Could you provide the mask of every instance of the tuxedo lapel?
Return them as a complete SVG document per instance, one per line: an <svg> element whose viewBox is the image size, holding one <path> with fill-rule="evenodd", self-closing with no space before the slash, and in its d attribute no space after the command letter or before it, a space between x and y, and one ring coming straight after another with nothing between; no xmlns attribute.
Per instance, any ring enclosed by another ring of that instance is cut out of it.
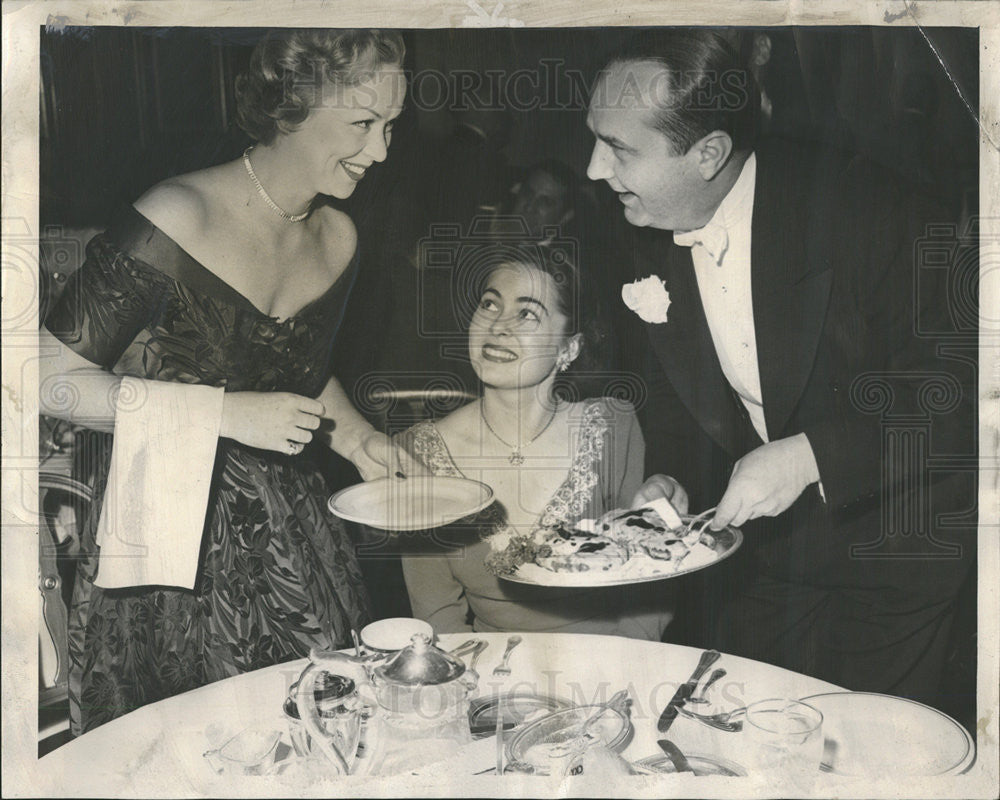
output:
<svg viewBox="0 0 1000 800"><path fill-rule="evenodd" d="M725 450L735 457L742 455L745 439L744 424L731 389L722 371L703 309L689 248L680 248L667 239L666 267L656 271L664 278L671 300L667 323L647 325L653 348L679 398L707 433ZM658 259L663 263L662 250Z"/></svg>
<svg viewBox="0 0 1000 800"><path fill-rule="evenodd" d="M781 438L812 371L829 301L832 277L830 244L811 229L810 219L822 218L831 193L813 191L810 165L783 152L759 149L752 227L751 261L754 320L762 398L769 439Z"/></svg>

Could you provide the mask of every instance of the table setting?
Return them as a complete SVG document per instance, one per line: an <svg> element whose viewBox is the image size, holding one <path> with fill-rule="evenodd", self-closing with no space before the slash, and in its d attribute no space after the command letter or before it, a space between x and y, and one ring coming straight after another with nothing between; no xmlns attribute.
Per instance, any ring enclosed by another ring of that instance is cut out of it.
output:
<svg viewBox="0 0 1000 800"><path fill-rule="evenodd" d="M796 786L800 795L831 776L850 781L959 775L973 764L976 749L971 736L944 714L904 699L855 692L770 665L717 652L616 637L575 634L487 633L427 635L426 623L399 618L360 634L357 648L261 669L147 706L92 731L44 758L41 764L70 773L81 764L123 791L144 785L147 778L169 776L171 794L211 794L222 785L252 792L308 792L370 782L421 792L488 779L500 782L496 794L515 790L545 794L563 783L641 788L666 781L695 793L741 784L749 793L763 786ZM892 740L891 749L872 745Z"/></svg>

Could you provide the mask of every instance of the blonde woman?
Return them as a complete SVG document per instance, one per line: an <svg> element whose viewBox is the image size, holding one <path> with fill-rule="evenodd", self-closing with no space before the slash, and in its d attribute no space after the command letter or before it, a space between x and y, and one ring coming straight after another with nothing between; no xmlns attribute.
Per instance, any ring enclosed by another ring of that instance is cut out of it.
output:
<svg viewBox="0 0 1000 800"><path fill-rule="evenodd" d="M386 159L393 122L402 110L404 43L397 33L363 30L292 30L266 36L237 85L239 121L256 144L234 161L171 179L152 188L89 244L87 259L47 321L41 346L61 354L43 365L42 386L51 378L72 385L80 402L68 411L42 392L42 413L74 418L105 432L115 430L115 397L124 379L224 388L210 490L193 589L148 585L114 588L95 585L101 550L95 535L109 464L97 479L95 513L84 534L85 558L76 582L70 622L72 726L77 734L139 706L235 674L307 655L311 646L341 646L368 620L368 599L352 546L341 524L327 512L324 480L305 448L324 421L332 421L329 444L368 477L412 466L360 416L328 369L331 350L358 267L355 226L321 197L347 198L372 164ZM178 464L178 477L198 465Z"/></svg>

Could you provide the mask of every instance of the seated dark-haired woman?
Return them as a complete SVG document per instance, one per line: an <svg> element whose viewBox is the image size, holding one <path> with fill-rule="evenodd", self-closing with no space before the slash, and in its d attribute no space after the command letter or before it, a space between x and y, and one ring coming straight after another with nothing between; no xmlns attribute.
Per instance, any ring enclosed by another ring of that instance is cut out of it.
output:
<svg viewBox="0 0 1000 800"><path fill-rule="evenodd" d="M414 614L432 624L437 631L552 631L609 634L659 640L672 615L670 598L659 588L558 589L513 583L497 577L521 537L530 537L537 529L571 524L630 504L643 479L644 441L633 410L626 401L602 397L571 402L557 397L557 377L566 374L588 346L592 329L577 270L567 259L540 246L525 246L515 253L505 247L487 274L469 329L469 358L483 386L483 396L438 421L421 422L401 435L401 442L435 474L477 479L492 487L497 501L478 516L441 530L434 544L403 557L403 570Z"/></svg>
<svg viewBox="0 0 1000 800"><path fill-rule="evenodd" d="M393 121L402 110L404 44L399 34L367 30L290 30L264 37L236 86L240 124L256 143L236 160L166 181L152 188L89 244L87 258L47 320L41 346L61 354L43 363L41 409L114 434L113 452L99 472L94 517L87 522L70 618L70 695L73 731L78 734L138 706L238 673L305 656L312 647L340 647L369 619L368 599L353 547L341 523L326 510L327 491L317 464L305 447L325 419L335 423L328 445L352 461L365 478L418 466L358 414L327 366L357 269L356 234L352 220L321 198L350 196L370 165L386 158ZM60 404L53 387L71 385L79 401L73 409Z"/></svg>

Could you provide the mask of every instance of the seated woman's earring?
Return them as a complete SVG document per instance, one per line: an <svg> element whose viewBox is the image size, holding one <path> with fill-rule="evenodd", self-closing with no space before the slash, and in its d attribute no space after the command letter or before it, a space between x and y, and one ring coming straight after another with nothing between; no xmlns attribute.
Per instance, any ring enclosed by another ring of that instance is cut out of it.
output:
<svg viewBox="0 0 1000 800"><path fill-rule="evenodd" d="M577 333L569 339L565 349L557 355L556 366L557 372L565 372L569 367L575 358L579 355L582 342L582 338L581 334Z"/></svg>

